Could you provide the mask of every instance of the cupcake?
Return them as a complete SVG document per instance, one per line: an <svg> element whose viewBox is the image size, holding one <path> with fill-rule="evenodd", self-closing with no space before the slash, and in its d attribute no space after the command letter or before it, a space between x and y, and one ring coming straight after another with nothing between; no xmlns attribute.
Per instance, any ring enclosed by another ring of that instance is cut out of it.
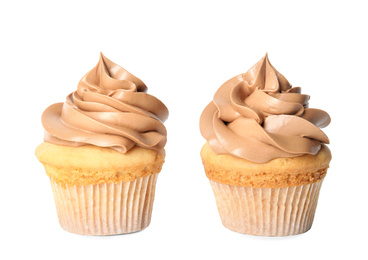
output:
<svg viewBox="0 0 368 260"><path fill-rule="evenodd" d="M314 217L321 186L331 159L331 153L327 146L329 139L320 129L330 124L330 117L326 112L318 109L308 108L309 96L301 93L301 87L292 87L285 77L272 66L266 55L248 71L227 81L217 90L212 101L204 110L200 119L200 129L202 135L207 141L200 152L205 171L213 190L221 220L224 226L233 231L246 234L264 236L284 236L300 234L307 231L311 228Z"/></svg>
<svg viewBox="0 0 368 260"><path fill-rule="evenodd" d="M147 87L141 80L108 59L101 52L98 64L81 79L76 91L67 96L66 101L49 106L42 115L42 123L45 130L44 141L36 149L36 156L43 165L50 180L60 225L64 229L73 233L88 235L110 235L135 232L146 228L150 223L155 191L156 180L164 162L165 154L164 147L166 143L166 130L163 123L168 117L168 110L160 100L146 93Z"/></svg>

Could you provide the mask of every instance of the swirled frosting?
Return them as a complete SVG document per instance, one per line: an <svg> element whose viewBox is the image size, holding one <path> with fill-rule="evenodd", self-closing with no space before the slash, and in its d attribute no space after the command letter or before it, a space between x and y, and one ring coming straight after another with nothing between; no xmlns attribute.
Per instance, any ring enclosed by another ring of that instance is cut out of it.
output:
<svg viewBox="0 0 368 260"><path fill-rule="evenodd" d="M146 85L139 79L118 65L107 59L101 52L98 64L81 79L75 92L68 95L64 103L57 103L50 106L45 110L42 116L42 123L45 129L45 141L61 145L74 146L80 146L89 144L102 147L109 147L123 153L135 146L147 148L159 151L165 147L167 133L163 123L168 117L168 109L160 100L146 93L147 89Z"/></svg>
<svg viewBox="0 0 368 260"><path fill-rule="evenodd" d="M200 119L200 128L202 136L206 139L214 152L218 154L229 154L258 163L264 163L278 157L294 157L306 154L317 154L321 147L321 143L329 143L329 139L320 129L330 124L330 116L323 110L308 108L309 96L301 93L301 87L292 87L283 75L272 66L266 55L248 71L233 78L224 83L215 94L213 100L204 110Z"/></svg>

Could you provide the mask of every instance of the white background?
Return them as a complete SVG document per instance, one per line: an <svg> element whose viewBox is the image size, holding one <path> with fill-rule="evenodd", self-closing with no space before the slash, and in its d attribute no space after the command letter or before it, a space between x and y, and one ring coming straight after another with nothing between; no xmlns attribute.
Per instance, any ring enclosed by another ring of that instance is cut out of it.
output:
<svg viewBox="0 0 368 260"><path fill-rule="evenodd" d="M367 140L366 135L368 72L367 9L362 1L201 1L84 1L59 1L2 1L0 5L1 144L0 235L3 241L0 246L0 259L99 259L103 258L156 259L236 259L257 257L255 259L332 259L338 256L351 259L367 259L367 190ZM228 79L246 71L267 52L273 65L295 86L301 86L303 93L311 95L310 106L326 110L332 116L332 122L325 130L331 141L333 159L322 189L313 227L309 232L298 236L279 238L253 237L232 232L222 227L210 185L205 175L199 154L201 147L205 141L199 133L199 116L220 85ZM143 231L127 235L102 237L82 236L68 233L60 228L48 179L43 168L34 155L34 150L44 137L40 118L43 110L52 103L64 101L67 94L75 90L80 78L97 64L100 50L107 57L143 80L149 88L148 92L162 100L170 110L170 117L165 124L168 130L167 157L158 181L151 225Z"/></svg>

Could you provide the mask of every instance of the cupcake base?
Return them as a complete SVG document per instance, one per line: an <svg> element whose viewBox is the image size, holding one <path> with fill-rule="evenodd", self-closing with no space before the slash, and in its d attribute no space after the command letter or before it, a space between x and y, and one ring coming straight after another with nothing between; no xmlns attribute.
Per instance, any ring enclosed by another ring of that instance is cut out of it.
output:
<svg viewBox="0 0 368 260"><path fill-rule="evenodd" d="M238 186L223 184L210 180L211 185L215 196L218 209L222 223L227 228L233 231L246 234L261 236L285 236L301 234L309 230L312 225L318 200L318 198L323 179L322 180L309 184L291 187L279 188L257 188Z"/></svg>
<svg viewBox="0 0 368 260"><path fill-rule="evenodd" d="M145 177L141 177L129 182L108 183L89 185L77 185L71 186L58 184L51 178L50 180L53 192L60 225L65 230L73 233L87 235L111 235L135 232L146 228L150 223L155 192L155 188L158 174L152 174Z"/></svg>

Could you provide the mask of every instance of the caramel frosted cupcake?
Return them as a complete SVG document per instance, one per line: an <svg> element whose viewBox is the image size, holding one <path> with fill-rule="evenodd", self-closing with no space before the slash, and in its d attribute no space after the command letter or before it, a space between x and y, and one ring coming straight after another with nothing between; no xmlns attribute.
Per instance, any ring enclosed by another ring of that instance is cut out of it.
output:
<svg viewBox="0 0 368 260"><path fill-rule="evenodd" d="M309 95L301 94L301 87L292 87L286 79L270 63L266 55L246 73L238 75L224 83L215 94L213 100L204 110L200 119L200 131L207 142L200 151L206 174L212 186L223 225L230 230L246 234L266 236L283 236L299 234L307 231L311 228L321 186L331 159L331 153L325 144L329 144L329 139L320 129L330 124L330 116L323 110L308 108Z"/></svg>
<svg viewBox="0 0 368 260"><path fill-rule="evenodd" d="M45 110L42 116L42 123L45 129L45 140L36 149L36 156L43 165L50 180L54 196L59 221L62 228L72 233L91 235L109 235L134 232L144 229L150 223L157 177L163 165L165 156L166 130L163 123L168 118L168 110L160 100L146 93L147 87L142 81L101 54L98 64L81 79L75 92L68 95L64 103L53 104Z"/></svg>

